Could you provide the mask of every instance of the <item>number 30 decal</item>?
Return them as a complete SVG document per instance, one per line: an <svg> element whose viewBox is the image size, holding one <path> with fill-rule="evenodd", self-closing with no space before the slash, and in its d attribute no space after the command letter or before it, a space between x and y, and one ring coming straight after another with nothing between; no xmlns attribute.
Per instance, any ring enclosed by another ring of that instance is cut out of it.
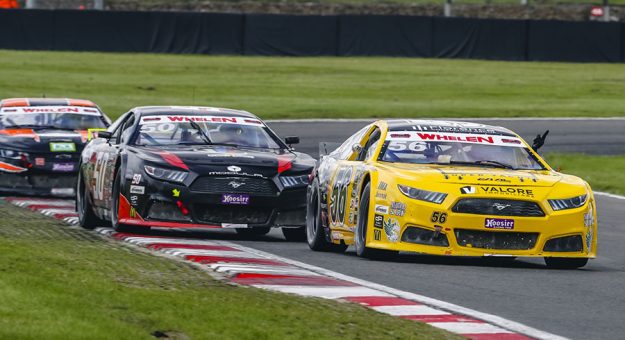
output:
<svg viewBox="0 0 625 340"><path fill-rule="evenodd" d="M334 183L332 190L330 205L330 213L332 222L340 224L344 223L345 214L347 199L347 189L349 185L351 179L352 173L352 167L344 167L339 170Z"/></svg>

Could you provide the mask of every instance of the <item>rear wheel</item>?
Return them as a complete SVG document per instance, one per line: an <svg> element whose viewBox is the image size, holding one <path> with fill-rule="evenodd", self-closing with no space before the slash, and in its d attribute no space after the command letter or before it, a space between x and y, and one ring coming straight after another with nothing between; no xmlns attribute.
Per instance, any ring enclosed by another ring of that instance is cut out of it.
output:
<svg viewBox="0 0 625 340"><path fill-rule="evenodd" d="M259 237L265 235L270 232L271 228L269 227L256 227L254 228L237 228L235 229L236 233L246 238L254 238Z"/></svg>
<svg viewBox="0 0 625 340"><path fill-rule="evenodd" d="M95 215L93 208L89 199L82 175L82 171L79 170L77 181L76 198L76 207L78 215L79 224L82 228L89 229L93 229L98 226L103 226L103 221Z"/></svg>
<svg viewBox="0 0 625 340"><path fill-rule="evenodd" d="M584 266L588 263L588 258L568 258L548 257L544 258L546 264L548 268L555 269L575 269L580 268Z"/></svg>
<svg viewBox="0 0 625 340"><path fill-rule="evenodd" d="M111 224L114 230L118 232L140 233L145 232L151 229L148 227L141 227L119 223L119 207L120 203L121 183L121 173L120 169L117 169L113 185L112 195L111 216Z"/></svg>
<svg viewBox="0 0 625 340"><path fill-rule="evenodd" d="M344 244L333 244L327 240L322 222L322 216L319 184L317 180L315 179L312 185L311 192L309 196L309 200L307 206L306 231L306 240L311 250L318 251L344 252L348 246Z"/></svg>
<svg viewBox="0 0 625 340"><path fill-rule="evenodd" d="M281 228L284 236L287 241L294 242L302 242L307 240L306 232L306 228L304 227L299 227L295 228Z"/></svg>
<svg viewBox="0 0 625 340"><path fill-rule="evenodd" d="M398 255L398 251L369 248L366 243L366 238L368 225L368 221L370 197L370 183L367 183L365 186L361 195L358 216L358 222L354 237L354 242L357 256L373 259L392 259Z"/></svg>

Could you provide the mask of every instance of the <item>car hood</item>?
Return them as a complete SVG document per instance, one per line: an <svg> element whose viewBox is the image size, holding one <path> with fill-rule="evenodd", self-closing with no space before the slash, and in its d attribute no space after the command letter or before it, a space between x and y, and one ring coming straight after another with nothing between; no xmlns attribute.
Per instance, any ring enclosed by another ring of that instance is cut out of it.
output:
<svg viewBox="0 0 625 340"><path fill-rule="evenodd" d="M287 174L304 172L308 174L314 165L314 160L306 155L286 150L258 149L213 146L195 146L151 147L130 147L129 151L146 161L194 172L200 174L231 176L271 177L283 173Z"/></svg>
<svg viewBox="0 0 625 340"><path fill-rule="evenodd" d="M31 129L6 129L0 131L0 147L4 147L15 150L25 151L30 153L61 152L73 152L64 146L74 143L76 153L82 150L87 141L88 134L87 130L80 130L72 131L68 130L46 129L37 130Z"/></svg>

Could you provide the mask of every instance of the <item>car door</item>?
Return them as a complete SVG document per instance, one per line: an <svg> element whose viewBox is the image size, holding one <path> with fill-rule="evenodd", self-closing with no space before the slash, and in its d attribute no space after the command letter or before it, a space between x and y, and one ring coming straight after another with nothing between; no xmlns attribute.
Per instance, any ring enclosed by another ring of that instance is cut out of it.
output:
<svg viewBox="0 0 625 340"><path fill-rule="evenodd" d="M112 191L116 168L118 158L124 146L128 141L134 130L135 114L130 112L122 118L123 120L112 133L112 137L106 142L98 145L95 150L95 153L92 189L94 201L94 205L109 210L112 203Z"/></svg>
<svg viewBox="0 0 625 340"><path fill-rule="evenodd" d="M357 138L352 139L347 147L349 151L343 153L343 158L337 161L333 172L328 190L329 222L331 229L336 230L353 232L357 222L357 216L360 197L360 186L366 170L365 160L368 152L373 144L370 140L375 139L376 135L379 140L380 130L376 125L371 125Z"/></svg>

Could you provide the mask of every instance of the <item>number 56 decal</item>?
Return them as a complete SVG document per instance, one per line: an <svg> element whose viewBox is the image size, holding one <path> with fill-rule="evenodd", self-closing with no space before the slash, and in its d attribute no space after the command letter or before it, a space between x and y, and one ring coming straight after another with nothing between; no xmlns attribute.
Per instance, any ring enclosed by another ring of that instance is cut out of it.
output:
<svg viewBox="0 0 625 340"><path fill-rule="evenodd" d="M447 218L447 213L441 212L434 212L431 217L431 222L436 223L444 224L446 222Z"/></svg>

